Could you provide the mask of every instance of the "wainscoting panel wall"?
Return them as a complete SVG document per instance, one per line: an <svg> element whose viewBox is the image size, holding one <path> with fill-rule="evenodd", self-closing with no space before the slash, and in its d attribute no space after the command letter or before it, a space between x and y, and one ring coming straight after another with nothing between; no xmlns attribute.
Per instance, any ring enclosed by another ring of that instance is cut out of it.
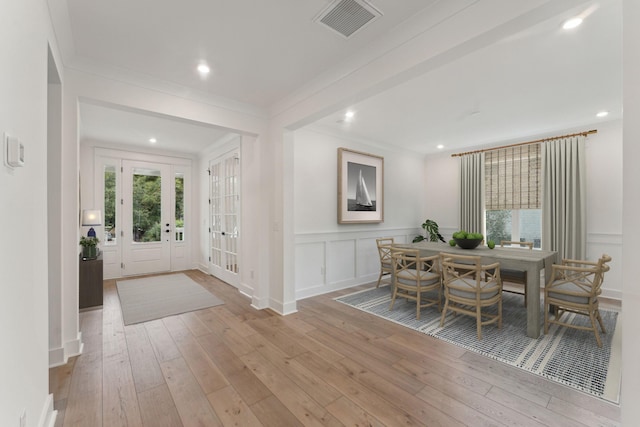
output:
<svg viewBox="0 0 640 427"><path fill-rule="evenodd" d="M330 292L377 280L379 272L379 260L376 244L376 237L394 237L395 241L401 243L411 242L417 234L423 234L420 229L392 229L371 231L336 233L312 233L296 235L295 260L296 300ZM594 261L605 252L614 258L610 264L611 269L605 276L602 295L608 298L621 299L622 291L622 235L617 233L587 233L587 258ZM441 227L441 233L447 242L456 229L452 227ZM540 284L544 284L543 278Z"/></svg>
<svg viewBox="0 0 640 427"><path fill-rule="evenodd" d="M587 259L596 261L601 255L605 253L611 256L613 260L609 263L610 269L605 275L602 287L602 296L620 300L622 299L622 234L616 233L587 233Z"/></svg>
<svg viewBox="0 0 640 427"><path fill-rule="evenodd" d="M376 243L376 239L380 237L394 237L395 241L399 243L411 242L416 235L420 233L420 229L411 228L401 229L382 229L348 232L310 233L296 234L295 260L296 300L330 292L377 280L380 269L379 259Z"/></svg>

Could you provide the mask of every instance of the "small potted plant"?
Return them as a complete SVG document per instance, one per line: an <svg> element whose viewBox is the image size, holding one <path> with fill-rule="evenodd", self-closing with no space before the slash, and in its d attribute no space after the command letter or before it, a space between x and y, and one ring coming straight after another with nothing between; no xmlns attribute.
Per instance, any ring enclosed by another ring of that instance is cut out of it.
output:
<svg viewBox="0 0 640 427"><path fill-rule="evenodd" d="M420 226L428 233L429 241L434 242L440 241L445 242L444 238L439 232L439 227L437 223L433 220L428 219ZM417 235L413 240L414 243L419 242L425 240L425 237L421 235Z"/></svg>
<svg viewBox="0 0 640 427"><path fill-rule="evenodd" d="M85 259L93 259L97 258L97 244L99 243L99 239L96 237L88 237L82 236L79 243L82 247L82 257Z"/></svg>

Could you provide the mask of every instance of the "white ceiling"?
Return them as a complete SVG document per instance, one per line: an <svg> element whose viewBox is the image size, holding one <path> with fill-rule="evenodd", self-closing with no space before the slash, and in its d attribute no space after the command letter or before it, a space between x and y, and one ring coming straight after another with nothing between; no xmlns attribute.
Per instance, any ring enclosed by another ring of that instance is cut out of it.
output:
<svg viewBox="0 0 640 427"><path fill-rule="evenodd" d="M317 122L322 126L335 132L348 132L351 136L384 144L390 144L421 153L438 152L437 145L442 144L445 150L457 150L480 145L487 145L587 126L597 127L598 121L622 119L622 10L620 1L595 2L582 26L570 31L562 30L563 19L558 17L528 28L498 43L473 53L358 104L352 108L357 114L351 123L345 122L342 111ZM595 118L598 111L608 111L609 115L604 119Z"/></svg>
<svg viewBox="0 0 640 427"><path fill-rule="evenodd" d="M186 0L179 2L168 0L113 0L106 2L79 0L48 0L65 66L146 84L177 89L185 93L249 105L265 111L324 72L332 70L371 45L389 39L411 19L430 12L435 0L370 0L384 15L348 40L312 21L331 2L327 0L234 0ZM622 117L622 11L621 0L593 0L579 10L587 16L583 25L570 32L561 31L562 16L529 26L503 40L352 106L357 115L351 124L342 123L341 110L315 124L326 131L424 153L436 152L436 144L444 144L446 149L458 149L594 124L596 111L609 110L608 120ZM158 138L157 148L195 153L225 135L225 130L141 112L119 110L109 106L84 103L81 107L81 138L115 143L147 145L150 137ZM201 60L208 62L213 72L203 81L194 69ZM459 0L460 5L474 4L478 0ZM490 13L491 2L484 3Z"/></svg>

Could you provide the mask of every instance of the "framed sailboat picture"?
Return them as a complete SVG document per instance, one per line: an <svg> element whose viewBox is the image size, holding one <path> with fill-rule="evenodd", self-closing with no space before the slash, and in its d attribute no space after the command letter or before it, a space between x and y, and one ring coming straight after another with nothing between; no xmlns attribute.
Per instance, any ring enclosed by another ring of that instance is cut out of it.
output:
<svg viewBox="0 0 640 427"><path fill-rule="evenodd" d="M353 223L380 223L384 220L383 165L384 161L383 157L338 147L338 223L342 224Z"/></svg>

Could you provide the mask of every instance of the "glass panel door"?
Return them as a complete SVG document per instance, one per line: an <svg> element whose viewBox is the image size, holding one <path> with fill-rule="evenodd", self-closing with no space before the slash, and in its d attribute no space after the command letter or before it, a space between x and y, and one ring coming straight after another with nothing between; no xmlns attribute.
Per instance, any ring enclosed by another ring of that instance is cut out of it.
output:
<svg viewBox="0 0 640 427"><path fill-rule="evenodd" d="M240 168L239 153L235 151L210 162L210 273L237 287L239 278L239 238L240 226L239 222L240 214Z"/></svg>
<svg viewBox="0 0 640 427"><path fill-rule="evenodd" d="M170 267L171 222L169 222L171 205L170 200L170 169L169 165L130 161L123 161L124 192L123 197L123 263L122 267L123 275L140 274L167 271Z"/></svg>

